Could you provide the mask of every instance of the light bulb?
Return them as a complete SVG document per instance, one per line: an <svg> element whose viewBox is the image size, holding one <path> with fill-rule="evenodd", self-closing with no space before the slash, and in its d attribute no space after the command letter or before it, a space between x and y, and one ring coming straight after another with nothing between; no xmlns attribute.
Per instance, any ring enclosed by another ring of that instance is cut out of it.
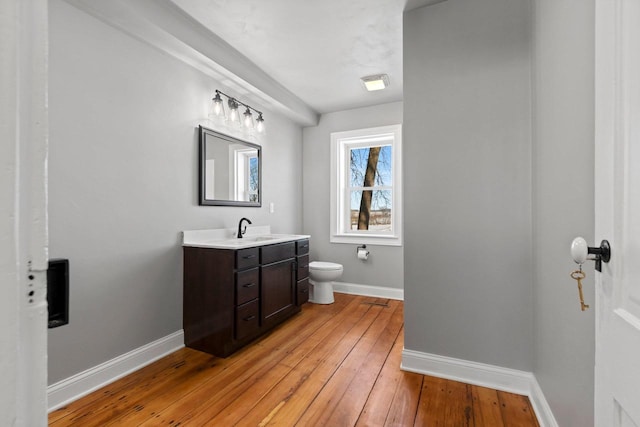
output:
<svg viewBox="0 0 640 427"><path fill-rule="evenodd" d="M213 115L217 117L224 116L224 108L223 101L221 97L219 92L216 91L216 95L215 96L212 100L212 111Z"/></svg>
<svg viewBox="0 0 640 427"><path fill-rule="evenodd" d="M262 115L262 113L259 113L258 117L256 120L256 129L258 133L264 133L265 130L264 119Z"/></svg>
<svg viewBox="0 0 640 427"><path fill-rule="evenodd" d="M214 113L217 117L218 116L222 113L223 109L222 103L220 102L215 102L214 109Z"/></svg>
<svg viewBox="0 0 640 427"><path fill-rule="evenodd" d="M253 119L252 114L249 108L247 107L245 112L244 113L244 124L247 129L249 129L253 128Z"/></svg>
<svg viewBox="0 0 640 427"><path fill-rule="evenodd" d="M208 115L209 120L216 121L221 118L225 118L225 113L223 101L218 90L215 95L211 100L209 108Z"/></svg>
<svg viewBox="0 0 640 427"><path fill-rule="evenodd" d="M230 100L229 98L228 104L230 109L229 118L230 121L235 124L239 123L239 119L238 104L232 97Z"/></svg>

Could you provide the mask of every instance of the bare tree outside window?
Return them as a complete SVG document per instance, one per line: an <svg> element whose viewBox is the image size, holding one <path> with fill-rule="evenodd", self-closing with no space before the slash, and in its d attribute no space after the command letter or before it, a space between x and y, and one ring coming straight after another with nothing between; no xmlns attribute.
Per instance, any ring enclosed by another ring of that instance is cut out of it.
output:
<svg viewBox="0 0 640 427"><path fill-rule="evenodd" d="M351 229L364 230L391 231L392 181L392 150L390 145L356 148L350 149L351 223Z"/></svg>

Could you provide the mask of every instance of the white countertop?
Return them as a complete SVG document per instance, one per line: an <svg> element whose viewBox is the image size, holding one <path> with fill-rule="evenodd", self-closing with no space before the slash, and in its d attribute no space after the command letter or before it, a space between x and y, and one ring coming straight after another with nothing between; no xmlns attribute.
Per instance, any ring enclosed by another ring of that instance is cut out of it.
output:
<svg viewBox="0 0 640 427"><path fill-rule="evenodd" d="M242 238L237 238L237 229L219 229L197 230L183 231L183 246L194 247L224 249L242 249L246 248L287 242L310 238L310 235L280 234L272 234L270 231L270 226L248 226L246 233Z"/></svg>

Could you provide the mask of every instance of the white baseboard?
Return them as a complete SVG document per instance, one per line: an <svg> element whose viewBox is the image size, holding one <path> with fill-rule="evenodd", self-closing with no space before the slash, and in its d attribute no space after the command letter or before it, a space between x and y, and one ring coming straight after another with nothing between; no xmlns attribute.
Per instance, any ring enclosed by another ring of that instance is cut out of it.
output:
<svg viewBox="0 0 640 427"><path fill-rule="evenodd" d="M53 411L139 369L183 347L184 347L184 332L181 330L150 343L68 378L51 385L47 388L48 402L48 412Z"/></svg>
<svg viewBox="0 0 640 427"><path fill-rule="evenodd" d="M530 394L528 395L541 427L558 427L558 424L548 403L535 377L534 377L532 382Z"/></svg>
<svg viewBox="0 0 640 427"><path fill-rule="evenodd" d="M356 284L341 282L333 282L333 288L335 292L348 294L359 295L398 300L404 300L404 289L366 285Z"/></svg>
<svg viewBox="0 0 640 427"><path fill-rule="evenodd" d="M528 396L531 402L541 427L559 427L533 373L474 362L404 349L403 351L401 369L408 371L462 382Z"/></svg>

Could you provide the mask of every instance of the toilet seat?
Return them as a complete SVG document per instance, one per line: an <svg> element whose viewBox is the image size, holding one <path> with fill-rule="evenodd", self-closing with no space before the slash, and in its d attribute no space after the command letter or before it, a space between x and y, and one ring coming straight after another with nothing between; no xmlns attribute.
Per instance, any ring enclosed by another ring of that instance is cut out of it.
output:
<svg viewBox="0 0 640 427"><path fill-rule="evenodd" d="M339 270L343 268L344 267L340 264L330 262L314 261L309 263L309 268L314 270L323 271L328 271Z"/></svg>

